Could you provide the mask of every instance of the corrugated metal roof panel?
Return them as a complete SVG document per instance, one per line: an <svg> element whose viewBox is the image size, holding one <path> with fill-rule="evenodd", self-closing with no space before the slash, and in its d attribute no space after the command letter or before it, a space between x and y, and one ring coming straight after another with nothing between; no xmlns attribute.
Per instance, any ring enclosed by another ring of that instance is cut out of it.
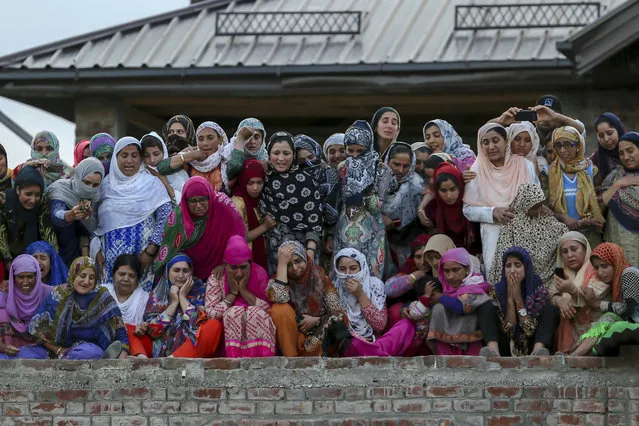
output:
<svg viewBox="0 0 639 426"><path fill-rule="evenodd" d="M0 63L5 68L43 69L94 68L182 67L322 65L349 64L382 64L481 61L525 61L563 58L554 45L574 33L579 28L454 30L455 5L475 4L475 0L261 0L250 2L211 0L173 12L71 39L1 58ZM356 35L215 36L216 12L341 11L361 11L361 33ZM603 14L625 0L601 0ZM492 4L512 4L514 0L492 0ZM550 3L558 0L535 0L534 3Z"/></svg>

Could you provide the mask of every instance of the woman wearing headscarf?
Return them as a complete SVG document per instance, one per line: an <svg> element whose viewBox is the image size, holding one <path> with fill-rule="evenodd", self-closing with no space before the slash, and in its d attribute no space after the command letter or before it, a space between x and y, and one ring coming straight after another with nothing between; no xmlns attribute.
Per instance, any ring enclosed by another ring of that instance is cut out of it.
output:
<svg viewBox="0 0 639 426"><path fill-rule="evenodd" d="M29 358L46 359L48 355L46 349L36 344L36 339L29 334L29 324L40 304L51 293L52 288L41 281L40 269L38 263L32 256L24 254L16 257L9 272L9 285L7 291L0 291L0 359L20 359Z"/></svg>
<svg viewBox="0 0 639 426"><path fill-rule="evenodd" d="M37 241L27 246L25 253L34 257L39 264L42 282L51 286L56 286L67 282L68 274L68 268L64 261L49 243L45 241Z"/></svg>
<svg viewBox="0 0 639 426"><path fill-rule="evenodd" d="M243 237L236 235L230 238L224 253L224 263L225 267L223 276L219 278L213 273L207 281L205 304L208 317L223 322L224 336L225 356L231 358L269 357L275 355L276 347L276 331L274 323L268 313L271 305L266 297L266 293L269 277L265 269L252 261L252 253Z"/></svg>
<svg viewBox="0 0 639 426"><path fill-rule="evenodd" d="M11 188L12 184L11 179L13 174L13 170L8 167L8 159L6 150L2 144L0 144L0 202L3 202L2 193L8 189Z"/></svg>
<svg viewBox="0 0 639 426"><path fill-rule="evenodd" d="M428 284L425 288L424 294L419 300L424 307L430 312L430 326L427 340L435 355L478 355L482 347L482 334L479 326L477 309L485 303L491 303L491 298L486 294L491 286L479 272L475 270L470 254L464 248L455 248L443 254L439 267L438 275L441 288L434 282Z"/></svg>
<svg viewBox="0 0 639 426"><path fill-rule="evenodd" d="M46 189L45 194L50 206L51 218L59 243L59 252L68 267L79 255L89 255L89 241L91 234L96 228L98 219L97 208L100 197L100 186L104 177L104 169L99 160L92 157L81 161L75 169L75 173L71 178L54 182Z"/></svg>
<svg viewBox="0 0 639 426"><path fill-rule="evenodd" d="M297 241L285 241L279 248L277 258L278 263L275 277L269 281L266 293L267 298L272 304L270 315L276 327L276 338L281 354L287 357L306 356L318 356L327 353L331 343L338 343L350 336L348 329L348 319L341 307L338 294L332 283L317 266L305 249L304 245Z"/></svg>
<svg viewBox="0 0 639 426"><path fill-rule="evenodd" d="M549 355L552 348L555 330L559 322L559 310L550 303L549 294L540 277L536 273L530 254L522 247L510 247L501 257L503 266L500 280L487 292L493 299L495 303L483 305L479 310L480 326L487 348L482 350L485 356L534 356Z"/></svg>
<svg viewBox="0 0 639 426"><path fill-rule="evenodd" d="M207 318L205 306L206 283L193 275L194 264L190 257L183 254L176 254L166 265L164 273L158 285L154 288L149 297L144 315L143 331L153 339L152 354L145 354L154 358L169 356L187 358L209 358L215 354L222 335L222 324L217 320Z"/></svg>
<svg viewBox="0 0 639 426"><path fill-rule="evenodd" d="M184 170L179 170L178 172L165 176L159 173L157 166L161 161L169 158L168 150L165 143L157 133L152 132L140 138L141 145L146 166L150 173L159 178L166 188L169 195L176 203L180 203L183 186L189 178L188 173Z"/></svg>
<svg viewBox="0 0 639 426"><path fill-rule="evenodd" d="M537 164L537 153L539 148L540 140L535 127L532 123L525 121L511 124L507 129L507 135L512 154L522 156L533 163L536 171L539 170Z"/></svg>
<svg viewBox="0 0 639 426"><path fill-rule="evenodd" d="M548 177L548 203L558 219L567 225L571 230L578 231L585 235L591 245L597 245L601 240L602 229L605 221L598 201L595 188L600 181L598 170L588 159L584 157L585 143L582 137L574 127L559 127L553 131L553 144L558 154L556 159L550 166Z"/></svg>
<svg viewBox="0 0 639 426"><path fill-rule="evenodd" d="M337 290L341 305L349 319L349 328L353 338L347 338L341 346L341 354L345 356L401 356L412 342L416 329L409 319L401 319L384 334L387 322L386 296L384 292L384 284L377 278L370 276L370 272L364 255L356 250L347 248L340 251L335 257L334 265L335 275L334 285Z"/></svg>
<svg viewBox="0 0 639 426"><path fill-rule="evenodd" d="M268 160L268 154L266 150L266 133L264 125L257 118L246 118L239 123L236 133L231 137L230 145L234 147L227 168L227 174L230 180L234 179L241 172L243 163L248 160L257 160L264 163Z"/></svg>
<svg viewBox="0 0 639 426"><path fill-rule="evenodd" d="M92 244L92 252L97 252L96 259L102 272L102 285L112 282L111 272L115 261L121 254L133 254L138 255L143 266L149 269L140 281L144 289L149 289L154 278L150 267L159 250L164 228L164 223L172 208L171 201L161 181L145 171L140 142L132 137L124 137L117 142L111 162L110 173L104 180L100 188L100 203L98 207L99 226L95 231L96 238Z"/></svg>
<svg viewBox="0 0 639 426"><path fill-rule="evenodd" d="M44 179L45 188L58 179L65 179L70 177L73 173L73 168L65 165L60 156L60 144L56 135L49 131L41 131L34 136L31 145L31 158L24 163L17 166L13 171L14 182L24 166L31 166L40 172Z"/></svg>
<svg viewBox="0 0 639 426"><path fill-rule="evenodd" d="M277 226L266 233L268 264L268 273L275 273L278 264L277 255L278 248L284 241L292 239L304 242L307 250L312 258L319 262L318 251L322 240L324 219L323 212L323 203L319 183L309 174L305 170L300 169L296 161L296 153L293 136L287 132L277 132L271 136L268 144L269 162L265 185L260 204L260 210L263 215L268 215L277 220Z"/></svg>
<svg viewBox="0 0 639 426"><path fill-rule="evenodd" d="M327 162L333 169L337 169L340 163L346 158L344 140L345 133L335 133L325 140L323 147L324 158Z"/></svg>
<svg viewBox="0 0 639 426"><path fill-rule="evenodd" d="M349 127L345 134L345 142L347 158L338 168L338 174L341 183L342 209L335 231L334 240L334 252L338 252L343 248L355 248L366 256L372 274L381 279L384 275L384 266L386 255L386 232L380 207L385 201L390 193L396 189L397 183L390 168L384 163L380 161L378 155L373 146L373 132L368 123L362 120L358 120Z"/></svg>
<svg viewBox="0 0 639 426"><path fill-rule="evenodd" d="M384 161L392 171L398 184L398 189L389 195L381 207L382 215L387 230L387 234L391 256L389 260L393 262L396 270L406 261L410 254L410 242L418 235L425 231L417 219L417 213L422 197L424 185L423 180L415 171L415 156L409 144L401 142L393 142L385 154Z"/></svg>
<svg viewBox="0 0 639 426"><path fill-rule="evenodd" d="M222 193L216 192L204 178L197 176L189 179L184 186L181 203L174 207L167 219L164 228L164 235L160 245L155 265L157 275L163 273L167 262L180 252L184 253L192 259L193 275L201 280L207 280L213 269L217 268L221 272L224 250L231 236L235 235L246 236L246 229L242 218L230 199Z"/></svg>
<svg viewBox="0 0 639 426"><path fill-rule="evenodd" d="M460 160L462 164L457 164L462 172L472 167L475 162L476 158L475 154L468 145L463 143L462 139L451 124L445 120L441 119L437 119L427 122L424 126L423 131L424 141L433 153L445 153L451 155Z"/></svg>
<svg viewBox="0 0 639 426"><path fill-rule="evenodd" d="M187 115L177 115L169 119L162 130L163 138L170 146L173 145L181 139L185 141L189 146L193 146L196 144L195 129L193 122ZM182 151L187 146L174 146L177 150L176 152Z"/></svg>
<svg viewBox="0 0 639 426"><path fill-rule="evenodd" d="M233 188L233 195L232 200L243 220L247 230L247 240L252 251L252 261L265 269L267 268L267 260L266 241L264 236L266 232L274 228L277 224L271 216L266 215L263 221L261 215L258 210L260 198L265 185L265 173L264 168L261 162L257 160L247 160L244 164L237 181Z"/></svg>
<svg viewBox="0 0 639 426"><path fill-rule="evenodd" d="M523 183L519 188L510 208L515 216L508 224L502 225L495 251L495 255L491 270L488 271L488 282L497 283L502 275L503 266L502 261L503 254L513 246L518 246L526 250L531 257L535 272L539 276L546 287L550 285L553 279L557 256L557 236L565 234L568 230L565 224L556 219L544 204L545 198L542 190L537 184Z"/></svg>
<svg viewBox="0 0 639 426"><path fill-rule="evenodd" d="M67 284L56 286L46 299L40 305L29 326L30 334L43 341L43 346L57 358L71 360L87 360L103 358L116 358L127 355L129 348L127 332L121 313L116 302L105 287L97 286L98 273L94 261L88 257L79 257L71 265Z"/></svg>
<svg viewBox="0 0 639 426"><path fill-rule="evenodd" d="M424 170L423 170L425 194L424 199L420 208L422 208L432 198L432 194L430 194L434 180L434 171L439 165L445 162L457 167L458 170L466 166L459 166L459 160L445 153L441 152L442 153L432 153L424 162ZM421 213L419 216L423 223L425 217ZM427 226L433 226L430 222Z"/></svg>
<svg viewBox="0 0 639 426"><path fill-rule="evenodd" d="M74 163L73 168L77 167L80 162L85 159L91 157L90 140L82 140L75 145L74 152Z"/></svg>
<svg viewBox="0 0 639 426"><path fill-rule="evenodd" d="M610 285L596 279L594 269L590 261L591 253L591 248L585 236L577 231L571 231L566 233L560 238L557 256L557 262L563 272L555 276L553 281L548 288L552 303L559 308L561 315L561 321L557 331L557 346L560 352L567 352L574 348L579 339L603 313L594 311L587 304L584 294L592 290L592 300L609 301Z"/></svg>
<svg viewBox="0 0 639 426"><path fill-rule="evenodd" d="M487 123L478 130L478 140L479 154L477 160L469 171L474 177L466 186L464 193L464 203L463 212L468 220L480 223L480 228L483 260L487 271L491 270L501 226L513 219L514 214L509 207L515 196L520 185L524 183L532 183L539 184L534 165L523 157L511 153L510 146L507 142L507 133L504 127L495 123Z"/></svg>
<svg viewBox="0 0 639 426"><path fill-rule="evenodd" d="M109 174L116 141L109 133L97 133L90 139L90 148L92 156L100 161L104 168L105 176Z"/></svg>
<svg viewBox="0 0 639 426"><path fill-rule="evenodd" d="M432 151L425 142L415 142L410 145L413 152L416 158L415 171L424 179L426 178L424 173L425 167L425 163L432 153Z"/></svg>
<svg viewBox="0 0 639 426"><path fill-rule="evenodd" d="M27 246L35 241L42 240L49 242L57 251L58 243L57 238L51 222L48 203L42 201L44 189L44 180L41 174L35 169L29 166L25 166L15 180L15 187L6 191L6 201L0 205L0 259L5 262L8 270L10 261L15 257L24 253Z"/></svg>
<svg viewBox="0 0 639 426"><path fill-rule="evenodd" d="M391 107L383 107L376 111L371 120L370 126L374 134L374 149L380 156L384 154L390 145L396 141L399 135L401 127L401 119L398 111Z"/></svg>
<svg viewBox="0 0 639 426"><path fill-rule="evenodd" d="M630 264L634 266L639 266L639 132L628 132L620 138L618 148L622 167L617 169L610 173L602 185L603 192L602 197L603 203L608 205L607 220L604 235L606 241L613 242L622 247Z"/></svg>
<svg viewBox="0 0 639 426"><path fill-rule="evenodd" d="M599 320L584 334L580 338L580 344L569 354L575 356L591 355L604 356L614 356L618 354L619 346L623 344L639 344L639 302L639 270L629 265L621 247L613 243L602 243L592 251L590 260L595 272L594 278L610 286L612 290L611 301L600 301L591 290L584 291L584 297L590 308L603 314Z"/></svg>
<svg viewBox="0 0 639 426"><path fill-rule="evenodd" d="M598 169L602 181L606 180L609 174L622 165L620 161L619 144L620 140L626 132L623 124L619 118L614 114L610 112L605 112L597 117L594 122L595 131L598 142L598 149L590 156L590 160Z"/></svg>

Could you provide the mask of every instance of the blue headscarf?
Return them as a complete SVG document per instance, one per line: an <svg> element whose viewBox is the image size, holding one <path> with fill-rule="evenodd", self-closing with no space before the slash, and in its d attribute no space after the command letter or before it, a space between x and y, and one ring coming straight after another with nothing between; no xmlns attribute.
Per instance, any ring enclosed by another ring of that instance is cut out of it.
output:
<svg viewBox="0 0 639 426"><path fill-rule="evenodd" d="M53 286L56 286L67 282L68 272L68 268L61 257L47 241L36 241L27 246L25 253L33 256L37 253L44 253L48 255L50 259L50 272L47 280L47 277L41 277L44 283L46 279L46 284Z"/></svg>
<svg viewBox="0 0 639 426"><path fill-rule="evenodd" d="M603 179L614 169L620 165L618 144L613 150L607 150L599 143L597 152L599 172ZM616 129L618 136L618 140L619 142L625 133L625 129L620 119L614 114L609 111L598 116L595 120L594 125L596 134L598 125L605 121L607 123L612 127Z"/></svg>
<svg viewBox="0 0 639 426"><path fill-rule="evenodd" d="M169 271L173 265L179 262L185 262L189 264L192 270L193 268L193 262L190 257L181 253L177 253L166 265L164 274L157 286L153 291L157 303L164 304L168 304L169 300L170 291L172 284L169 279ZM199 286L202 282L201 280L194 276L193 275L194 288Z"/></svg>

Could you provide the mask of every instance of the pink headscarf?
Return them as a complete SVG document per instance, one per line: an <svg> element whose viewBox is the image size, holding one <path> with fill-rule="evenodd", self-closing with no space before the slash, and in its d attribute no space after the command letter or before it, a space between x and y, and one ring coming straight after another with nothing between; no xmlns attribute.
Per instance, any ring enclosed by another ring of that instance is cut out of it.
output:
<svg viewBox="0 0 639 426"><path fill-rule="evenodd" d="M72 167L77 167L78 164L84 159L83 154L84 149L88 147L91 141L87 140L82 140L75 146L74 151L74 166Z"/></svg>
<svg viewBox="0 0 639 426"><path fill-rule="evenodd" d="M193 274L197 277L204 280L208 279L213 269L222 263L224 251L231 236L236 235L246 238L246 228L242 218L229 197L222 193L214 191L207 180L199 176L195 176L188 179L183 188L180 205L185 233L188 240L194 230L194 222L190 214L187 199L194 197L209 197L209 208L205 228L201 237L194 245L182 251L193 260L194 269Z"/></svg>
<svg viewBox="0 0 639 426"><path fill-rule="evenodd" d="M489 160L481 146L481 140L488 132L496 128L506 129L498 123L487 123L479 129L477 141L479 155L470 170L476 173L475 179L468 183L465 189L463 202L469 205L491 207L509 207L516 195L520 184L533 181L526 160L523 156L511 155L510 145L506 140L506 148L504 164L502 167L497 167Z"/></svg>
<svg viewBox="0 0 639 426"><path fill-rule="evenodd" d="M244 238L238 235L234 235L229 238L224 254L224 262L230 265L238 265L252 259L252 252ZM256 297L267 302L266 291L269 279L268 273L258 264L251 262L251 266L250 277L246 288ZM239 294L234 301L233 306L249 306L247 302ZM225 293L228 294L230 290L227 277L227 272L225 269L224 281Z"/></svg>
<svg viewBox="0 0 639 426"><path fill-rule="evenodd" d="M490 285L481 274L475 271L472 263L471 256L465 248L454 248L444 253L441 258L439 266L438 277L442 285L443 293L444 296L458 297L465 294L486 294L490 287ZM459 287L455 288L446 281L442 266L447 262L454 262L469 268L469 272L467 276Z"/></svg>
<svg viewBox="0 0 639 426"><path fill-rule="evenodd" d="M6 322L10 321L12 325L19 333L23 333L27 332L30 321L36 312L40 304L52 291L52 287L42 283L41 278L41 274L39 265L35 258L30 255L24 254L16 257L13 262L9 274L9 285L7 293L0 292L0 322ZM30 294L25 294L20 290L16 288L14 276L26 272L32 272L36 274L36 283Z"/></svg>

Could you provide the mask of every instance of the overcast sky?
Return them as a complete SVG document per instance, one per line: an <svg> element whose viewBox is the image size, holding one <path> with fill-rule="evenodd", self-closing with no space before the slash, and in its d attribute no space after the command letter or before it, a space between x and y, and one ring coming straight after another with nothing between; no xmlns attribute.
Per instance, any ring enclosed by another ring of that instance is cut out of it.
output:
<svg viewBox="0 0 639 426"><path fill-rule="evenodd" d="M12 0L3 5L3 22L0 26L0 56L85 33L188 6L190 0L127 0L91 1L83 0ZM69 163L73 161L73 146L75 131L75 124L45 112L5 98L0 98L0 109L12 118L28 132L33 135L41 130L49 130L55 133L61 141L61 152L63 159ZM0 123L0 141L8 151L9 166L12 167L29 158L29 146Z"/></svg>

